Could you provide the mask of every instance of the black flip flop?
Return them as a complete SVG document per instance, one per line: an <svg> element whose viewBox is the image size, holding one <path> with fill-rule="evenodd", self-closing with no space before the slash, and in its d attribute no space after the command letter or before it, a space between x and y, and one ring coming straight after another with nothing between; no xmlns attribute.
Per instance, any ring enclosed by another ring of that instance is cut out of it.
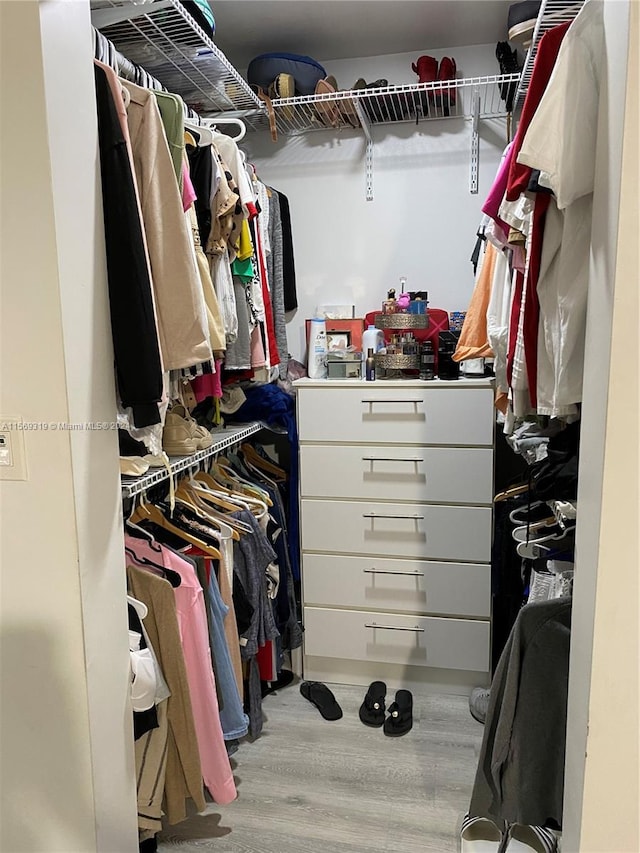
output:
<svg viewBox="0 0 640 853"><path fill-rule="evenodd" d="M398 690L396 693L395 702L390 705L389 709L389 715L384 723L384 734L391 737L398 737L407 733L411 730L413 722L412 713L412 709L413 701L411 692L407 690Z"/></svg>
<svg viewBox="0 0 640 853"><path fill-rule="evenodd" d="M302 682L300 685L300 694L318 708L321 715L325 720L334 721L342 718L343 714L342 710L331 691L325 684L318 682Z"/></svg>
<svg viewBox="0 0 640 853"><path fill-rule="evenodd" d="M383 726L385 718L385 700L387 687L385 683L381 681L374 681L370 685L359 710L359 717L362 723L368 726L375 727L379 727Z"/></svg>

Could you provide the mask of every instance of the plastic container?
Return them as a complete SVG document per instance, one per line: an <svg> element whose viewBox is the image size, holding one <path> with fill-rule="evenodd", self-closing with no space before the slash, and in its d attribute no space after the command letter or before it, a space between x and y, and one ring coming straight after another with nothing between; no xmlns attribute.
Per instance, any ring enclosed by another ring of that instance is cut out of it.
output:
<svg viewBox="0 0 640 853"><path fill-rule="evenodd" d="M310 322L308 349L308 361L307 370L309 378L314 379L323 379L327 378L327 350L326 323L324 318L312 318Z"/></svg>
<svg viewBox="0 0 640 853"><path fill-rule="evenodd" d="M377 329L375 325L369 325L367 329L363 332L362 339L362 351L366 354L369 348L373 349L374 354L385 346L385 340L384 333L381 329Z"/></svg>

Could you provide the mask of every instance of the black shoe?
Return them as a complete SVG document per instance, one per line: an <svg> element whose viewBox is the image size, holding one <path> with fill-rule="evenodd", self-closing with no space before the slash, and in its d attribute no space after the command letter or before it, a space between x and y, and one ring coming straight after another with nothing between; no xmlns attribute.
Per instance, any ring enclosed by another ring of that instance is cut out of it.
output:
<svg viewBox="0 0 640 853"><path fill-rule="evenodd" d="M380 727L384 725L385 713L386 684L381 681L374 681L369 687L359 711L359 717L362 723L368 726L375 727Z"/></svg>
<svg viewBox="0 0 640 853"><path fill-rule="evenodd" d="M407 733L411 730L413 722L412 713L412 707L413 701L411 692L407 690L397 690L395 700L389 708L389 715L384 723L384 734L393 737L398 737Z"/></svg>
<svg viewBox="0 0 640 853"><path fill-rule="evenodd" d="M325 720L334 721L342 718L343 713L332 692L325 684L318 682L302 682L300 686L300 693L317 708L322 716Z"/></svg>
<svg viewBox="0 0 640 853"><path fill-rule="evenodd" d="M518 62L517 49L512 50L507 42L498 42L496 48L496 55L499 65L501 74L511 74L520 72L521 68ZM501 99L505 101L506 108L507 112L512 112L513 108L513 99L515 95L517 87L517 82L502 84L499 85Z"/></svg>

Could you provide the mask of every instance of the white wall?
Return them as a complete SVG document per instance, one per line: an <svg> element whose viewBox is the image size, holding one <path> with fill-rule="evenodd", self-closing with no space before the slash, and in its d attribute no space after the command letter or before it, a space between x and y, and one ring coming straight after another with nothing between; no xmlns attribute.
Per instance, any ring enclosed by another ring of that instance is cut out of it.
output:
<svg viewBox="0 0 640 853"><path fill-rule="evenodd" d="M398 287L399 276L407 276L409 290L428 289L431 306L453 311L467 309L474 282L470 260L484 200L494 178L506 140L506 121L496 120L481 122L480 183L478 195L469 194L471 123L455 119L374 128L374 201L365 201L364 137L357 131L319 131L272 143L268 133L248 135L243 143L263 180L282 190L290 200L294 239L299 309L288 323L289 350L295 358L304 359L304 319L314 315L317 304L356 304L356 317L378 308L390 287ZM417 82L410 64L418 57L414 53L322 63L336 77L340 86L347 89L361 75L369 82L384 76L392 84ZM474 76L499 73L494 44L452 50L458 66L458 76ZM422 51L440 59L445 51Z"/></svg>
<svg viewBox="0 0 640 853"><path fill-rule="evenodd" d="M576 583L574 595L565 795L563 851L570 853L636 853L640 848L640 829L638 825L640 734L638 533L639 409L638 386L638 234L640 230L638 200L639 124L638 108L640 11L637 3L618 2L604 3L605 44L594 211L588 333L578 507ZM627 43L630 49L627 78Z"/></svg>
<svg viewBox="0 0 640 853"><path fill-rule="evenodd" d="M2 744L2 809L0 849L13 853L134 853L137 841L131 714L128 698L128 660L124 562L120 521L116 432L112 431L67 431L48 428L25 433L28 480L0 482L2 541L2 707L0 717ZM97 163L97 145L88 2L1 3L2 196L0 413L30 422L113 422L115 406Z"/></svg>

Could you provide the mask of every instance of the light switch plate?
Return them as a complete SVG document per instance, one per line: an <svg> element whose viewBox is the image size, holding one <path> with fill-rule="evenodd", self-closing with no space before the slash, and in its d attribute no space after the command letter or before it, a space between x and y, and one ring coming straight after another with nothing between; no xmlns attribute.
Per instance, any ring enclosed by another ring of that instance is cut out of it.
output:
<svg viewBox="0 0 640 853"><path fill-rule="evenodd" d="M23 423L22 418L13 416L0 416L0 480L7 480L22 481L27 480L27 470Z"/></svg>

